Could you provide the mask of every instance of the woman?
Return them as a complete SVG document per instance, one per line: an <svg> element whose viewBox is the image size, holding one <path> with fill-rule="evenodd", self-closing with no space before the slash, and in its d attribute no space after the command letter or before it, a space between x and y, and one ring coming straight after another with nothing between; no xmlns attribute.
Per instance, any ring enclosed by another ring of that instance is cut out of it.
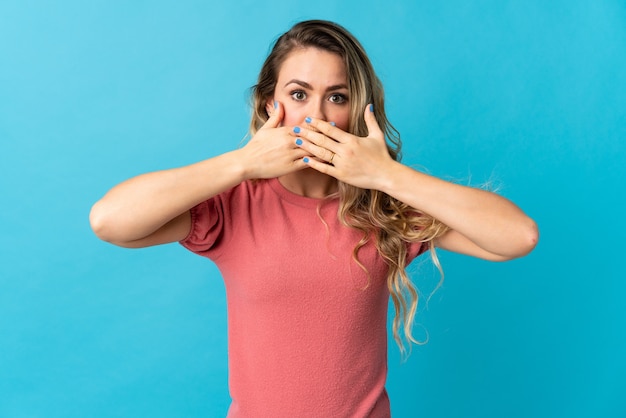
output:
<svg viewBox="0 0 626 418"><path fill-rule="evenodd" d="M489 192L449 183L399 164L400 138L385 117L383 89L360 43L341 26L325 21L308 21L299 23L278 39L262 68L254 90L250 141L242 148L185 167L141 175L112 188L91 210L91 224L99 238L124 247L141 247L179 241L187 248L216 262L222 273L226 286L228 306L230 391L232 398L229 417L342 417L353 416L386 417L391 414L386 389L386 311L390 293L396 309L393 334L403 350L401 328L408 343L418 298L404 268L420 253L436 247L498 262L525 255L535 247L538 238L537 225L510 201Z"/></svg>

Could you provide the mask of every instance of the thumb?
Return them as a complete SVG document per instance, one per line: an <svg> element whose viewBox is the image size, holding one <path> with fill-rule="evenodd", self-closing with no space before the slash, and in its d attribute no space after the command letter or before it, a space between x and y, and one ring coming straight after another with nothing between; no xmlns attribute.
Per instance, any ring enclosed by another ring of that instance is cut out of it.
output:
<svg viewBox="0 0 626 418"><path fill-rule="evenodd" d="M270 116L262 128L275 128L280 126L283 118L284 110L282 106L278 101L274 101L273 106L268 103L266 107L267 112Z"/></svg>
<svg viewBox="0 0 626 418"><path fill-rule="evenodd" d="M373 104L367 104L364 114L364 118L368 131L368 137L384 138L384 134L380 128L377 121L375 116Z"/></svg>

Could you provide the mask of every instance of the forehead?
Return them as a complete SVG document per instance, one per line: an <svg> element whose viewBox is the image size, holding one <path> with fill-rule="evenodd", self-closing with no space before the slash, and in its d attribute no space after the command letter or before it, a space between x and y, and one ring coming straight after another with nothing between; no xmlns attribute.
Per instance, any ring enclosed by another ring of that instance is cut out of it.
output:
<svg viewBox="0 0 626 418"><path fill-rule="evenodd" d="M277 81L278 87L283 87L283 85L293 79L305 81L311 84L330 85L345 84L347 80L345 64L341 56L337 54L326 51L316 48L308 47L310 48L299 48L292 51L287 57L280 68Z"/></svg>

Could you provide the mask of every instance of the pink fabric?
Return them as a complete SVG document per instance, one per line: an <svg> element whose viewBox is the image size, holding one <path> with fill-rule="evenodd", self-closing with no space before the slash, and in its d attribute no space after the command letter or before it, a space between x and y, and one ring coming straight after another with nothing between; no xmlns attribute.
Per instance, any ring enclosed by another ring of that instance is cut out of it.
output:
<svg viewBox="0 0 626 418"><path fill-rule="evenodd" d="M370 278L352 259L352 251L361 233L341 225L337 217L338 200L322 202L320 212L327 226L319 218L317 209L321 201L296 195L284 189L277 179L265 181L246 182L192 209L192 231L181 244L190 250L214 261L222 272L227 294L229 341L229 384L232 401L228 417L300 417L390 417L390 408L385 386L387 370L387 310L389 296L385 281L387 266L371 243L360 250L359 257L370 273ZM420 253L420 244L410 248L411 260Z"/></svg>

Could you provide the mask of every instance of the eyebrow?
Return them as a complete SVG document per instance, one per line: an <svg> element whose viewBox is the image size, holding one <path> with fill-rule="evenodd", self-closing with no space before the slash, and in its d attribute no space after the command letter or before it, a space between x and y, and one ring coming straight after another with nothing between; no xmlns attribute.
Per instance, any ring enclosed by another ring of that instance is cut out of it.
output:
<svg viewBox="0 0 626 418"><path fill-rule="evenodd" d="M296 79L292 79L283 86L285 87L292 83L297 84L307 89L312 90L313 88L310 84L304 81ZM331 91L344 89L348 89L348 86L345 84L338 84L336 85L330 86L325 90L327 91Z"/></svg>

